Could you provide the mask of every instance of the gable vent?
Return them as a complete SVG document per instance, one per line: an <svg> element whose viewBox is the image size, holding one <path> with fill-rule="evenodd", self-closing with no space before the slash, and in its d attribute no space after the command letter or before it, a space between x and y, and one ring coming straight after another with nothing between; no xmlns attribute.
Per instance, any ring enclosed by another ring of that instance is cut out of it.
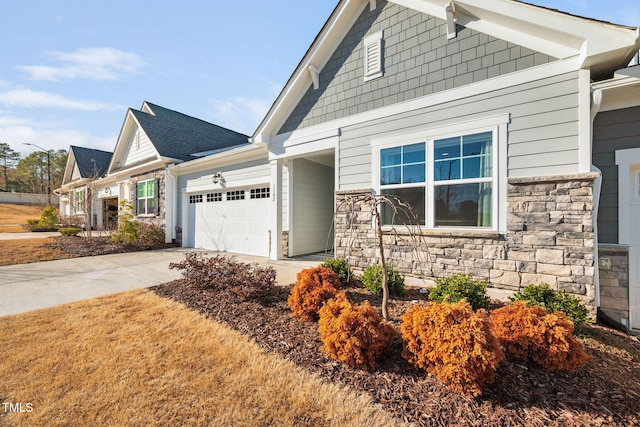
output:
<svg viewBox="0 0 640 427"><path fill-rule="evenodd" d="M383 32L379 31L364 38L364 80L367 81L379 77L383 75Z"/></svg>

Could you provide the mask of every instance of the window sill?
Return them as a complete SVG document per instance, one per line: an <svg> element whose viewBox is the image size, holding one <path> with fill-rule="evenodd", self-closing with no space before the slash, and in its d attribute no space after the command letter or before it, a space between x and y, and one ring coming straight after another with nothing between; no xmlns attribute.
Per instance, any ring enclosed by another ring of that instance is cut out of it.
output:
<svg viewBox="0 0 640 427"><path fill-rule="evenodd" d="M493 230L465 229L427 229L420 226L420 235L427 237L456 237L487 238L494 239L500 237L500 232ZM394 231L399 235L408 235L415 230L415 227L397 226ZM389 226L383 226L383 233L388 234L394 229Z"/></svg>
<svg viewBox="0 0 640 427"><path fill-rule="evenodd" d="M153 218L157 217L157 215L151 214L139 214L141 215L136 215L136 217L141 218Z"/></svg>

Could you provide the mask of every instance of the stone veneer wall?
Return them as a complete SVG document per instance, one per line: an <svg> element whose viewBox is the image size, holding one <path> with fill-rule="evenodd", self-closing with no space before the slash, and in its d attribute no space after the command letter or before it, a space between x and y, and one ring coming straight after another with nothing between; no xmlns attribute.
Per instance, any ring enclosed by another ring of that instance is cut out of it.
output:
<svg viewBox="0 0 640 427"><path fill-rule="evenodd" d="M629 320L629 251L628 246L600 244L598 249L599 257L600 308L602 312L615 321L624 325L623 319Z"/></svg>
<svg viewBox="0 0 640 427"><path fill-rule="evenodd" d="M529 284L544 282L556 289L563 289L582 298L595 315L593 200L593 183L598 174L589 173L576 175L509 179L507 195L508 225L506 235L490 231L424 230L420 233L417 254L411 236L405 231L384 234L386 258L402 273L427 277L441 277L470 272L476 277L488 280L491 287L517 290ZM349 210L341 208L347 198L357 198L358 194L371 194L370 190L337 192L336 244L337 256L347 258L360 269L376 262L377 254L371 209L363 203L350 204Z"/></svg>
<svg viewBox="0 0 640 427"><path fill-rule="evenodd" d="M136 216L137 220L153 224L163 228L165 227L166 195L165 176L164 169L160 169L132 177L129 184L130 191L129 198L135 204L137 200L136 187L137 182L152 179L158 179L159 181L158 189L159 193L158 201L159 205L159 215L144 215Z"/></svg>

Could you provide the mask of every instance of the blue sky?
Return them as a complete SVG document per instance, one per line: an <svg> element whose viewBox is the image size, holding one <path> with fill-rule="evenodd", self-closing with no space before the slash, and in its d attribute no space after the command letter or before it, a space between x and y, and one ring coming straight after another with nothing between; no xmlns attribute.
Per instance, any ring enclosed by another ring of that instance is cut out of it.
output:
<svg viewBox="0 0 640 427"><path fill-rule="evenodd" d="M112 0L107 2L34 0L0 0L0 40L0 140L25 154L33 150L22 142L34 143L46 149L67 149L70 144L112 151L128 107L139 108L145 100L248 134L253 132L337 3L337 0L287 0L228 2L224 1ZM529 0L529 2L585 16L627 25L640 26L640 3L635 0Z"/></svg>

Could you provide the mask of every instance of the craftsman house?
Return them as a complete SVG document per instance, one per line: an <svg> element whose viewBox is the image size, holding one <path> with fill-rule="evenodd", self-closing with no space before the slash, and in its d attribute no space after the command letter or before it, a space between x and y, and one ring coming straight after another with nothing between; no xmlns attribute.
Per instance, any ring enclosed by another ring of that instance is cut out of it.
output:
<svg viewBox="0 0 640 427"><path fill-rule="evenodd" d="M424 243L423 254L427 262L417 262L401 229L387 239L391 261L405 273L440 276L466 272L488 280L495 287L515 290L528 284L544 282L582 297L593 310L600 305L597 217L599 201L603 199L605 242L624 245L627 236L613 233L616 203L613 176L603 182L592 147L592 127L598 103L591 93L601 83L606 106L609 79L621 86L630 79L614 72L626 68L640 47L638 29L580 17L512 0L459 0L444 2L432 0L341 0L252 137L254 143L268 148L271 174L271 257L293 256L325 249L335 207L347 198L368 194L396 195L411 203L417 212ZM356 215L340 214L334 230L336 255L362 259L363 266L375 258L371 216L364 205ZM637 128L625 127L633 135L619 145L618 162L632 162L629 174L635 177L635 154L623 150L639 146ZM633 305L611 313L621 323L630 317L632 326L640 328L640 309ZM603 142L622 130L604 127L618 116L613 112L599 123ZM625 188L633 187L628 204L638 200L638 179L626 178ZM633 229L633 220L621 214L620 230ZM625 111L625 117L638 124L638 110ZM391 226L392 217L383 213L385 224ZM622 104L613 102L607 108L618 109ZM615 166L608 155L608 167Z"/></svg>

